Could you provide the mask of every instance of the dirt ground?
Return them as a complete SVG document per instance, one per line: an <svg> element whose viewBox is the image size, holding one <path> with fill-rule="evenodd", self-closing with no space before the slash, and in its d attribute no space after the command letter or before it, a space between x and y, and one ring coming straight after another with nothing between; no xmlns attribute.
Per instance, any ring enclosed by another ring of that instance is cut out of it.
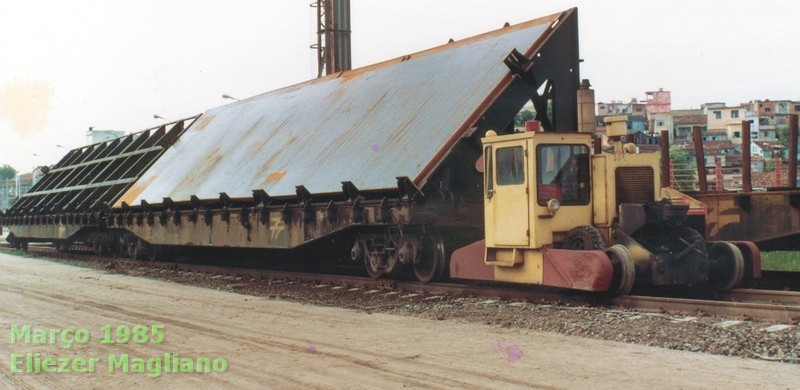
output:
<svg viewBox="0 0 800 390"><path fill-rule="evenodd" d="M449 320L441 321L302 304L115 274L40 260L0 254L0 388L401 388L731 388L800 388L800 365L756 361L581 338ZM198 357L223 358L228 363L225 372L192 373L168 372L152 378L146 372L108 372L110 354L158 360L166 353L194 359ZM12 373L11 354L41 353L41 357L78 358L100 358L94 373ZM90 341L66 348L58 337L53 344L10 343L12 326L50 329L88 329ZM102 326L164 325L165 340L161 343L103 343Z"/></svg>

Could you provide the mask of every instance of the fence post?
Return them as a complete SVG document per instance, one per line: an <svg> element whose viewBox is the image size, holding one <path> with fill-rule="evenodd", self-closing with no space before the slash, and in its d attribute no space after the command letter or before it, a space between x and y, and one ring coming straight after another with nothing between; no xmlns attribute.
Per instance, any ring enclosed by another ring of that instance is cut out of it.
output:
<svg viewBox="0 0 800 390"><path fill-rule="evenodd" d="M797 188L797 153L798 131L798 114L792 114L789 118L789 138L788 142L789 150L789 165L788 169L789 183L790 188Z"/></svg>
<svg viewBox="0 0 800 390"><path fill-rule="evenodd" d="M661 175L662 187L671 187L671 170L670 172L671 164L671 160L669 154L669 134L667 130L662 130L660 139L661 145Z"/></svg>
<svg viewBox="0 0 800 390"><path fill-rule="evenodd" d="M699 192L708 192L705 161L701 128L698 126L693 126L692 130L694 143L696 162L696 166L698 177Z"/></svg>
<svg viewBox="0 0 800 390"><path fill-rule="evenodd" d="M752 181L751 174L752 170L751 159L751 136L750 121L742 121L742 165L741 169L743 190L745 192L752 192Z"/></svg>

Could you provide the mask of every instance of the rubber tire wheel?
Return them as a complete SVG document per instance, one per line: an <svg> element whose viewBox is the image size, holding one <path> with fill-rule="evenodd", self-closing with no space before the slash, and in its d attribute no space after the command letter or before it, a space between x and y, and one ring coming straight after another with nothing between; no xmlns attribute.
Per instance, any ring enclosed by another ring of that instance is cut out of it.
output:
<svg viewBox="0 0 800 390"><path fill-rule="evenodd" d="M434 282L440 280L445 274L446 262L446 253L444 243L440 237L436 236L426 236L423 240L423 246L420 255L420 262L412 264L413 271L416 277L420 282L425 283Z"/></svg>
<svg viewBox="0 0 800 390"><path fill-rule="evenodd" d="M728 242L715 242L708 250L708 256L710 261L717 262L718 266L714 276L718 275L721 277L715 283L715 288L721 291L726 291L731 289L740 283L743 280L745 263L743 254L739 248ZM712 275L709 275L710 280Z"/></svg>
<svg viewBox="0 0 800 390"><path fill-rule="evenodd" d="M596 227L587 225L579 226L572 229L566 234L563 249L580 250L602 250L607 246L602 234Z"/></svg>
<svg viewBox="0 0 800 390"><path fill-rule="evenodd" d="M629 250L624 246L620 244L616 244L604 250L611 260L614 270L611 289L608 291L615 295L625 295L629 293L633 287L635 279L635 265ZM616 281L616 286L612 283Z"/></svg>

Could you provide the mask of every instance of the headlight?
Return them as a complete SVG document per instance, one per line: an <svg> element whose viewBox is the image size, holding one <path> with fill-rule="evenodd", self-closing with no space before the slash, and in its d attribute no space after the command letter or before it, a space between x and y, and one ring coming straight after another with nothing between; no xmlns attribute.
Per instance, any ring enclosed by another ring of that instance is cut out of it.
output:
<svg viewBox="0 0 800 390"><path fill-rule="evenodd" d="M547 208L553 213L555 213L560 207L560 202L556 199L551 199L547 201Z"/></svg>

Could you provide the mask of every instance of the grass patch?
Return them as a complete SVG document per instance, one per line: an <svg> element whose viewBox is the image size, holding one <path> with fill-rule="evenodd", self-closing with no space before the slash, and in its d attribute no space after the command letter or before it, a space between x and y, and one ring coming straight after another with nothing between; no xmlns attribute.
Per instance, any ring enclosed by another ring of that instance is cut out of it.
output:
<svg viewBox="0 0 800 390"><path fill-rule="evenodd" d="M800 271L800 251L773 251L771 252L762 252L762 270L781 271Z"/></svg>
<svg viewBox="0 0 800 390"><path fill-rule="evenodd" d="M12 249L0 248L0 253L4 254L17 256L29 258L38 258L39 256L33 253L27 251Z"/></svg>

